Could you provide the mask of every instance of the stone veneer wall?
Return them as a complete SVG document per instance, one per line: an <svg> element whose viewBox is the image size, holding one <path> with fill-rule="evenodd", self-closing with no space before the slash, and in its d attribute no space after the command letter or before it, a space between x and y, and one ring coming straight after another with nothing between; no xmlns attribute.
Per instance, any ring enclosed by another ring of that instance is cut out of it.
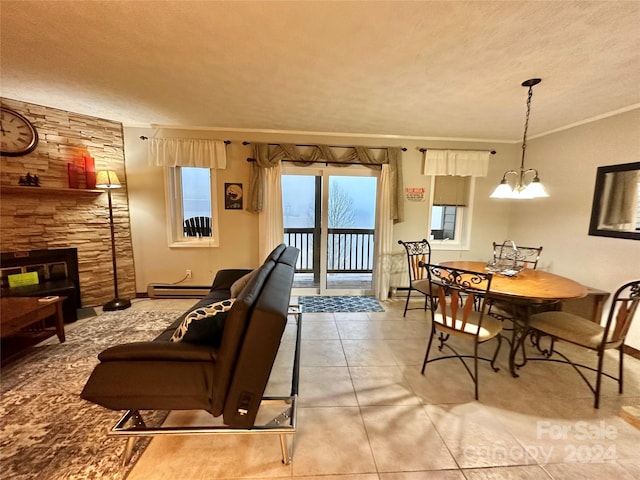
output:
<svg viewBox="0 0 640 480"><path fill-rule="evenodd" d="M114 298L112 258L107 194L69 189L67 163L88 156L94 157L96 170L115 170L122 184L122 188L112 190L119 296L132 299L135 295L135 273L131 238L123 143L122 127L120 123L9 99L0 98L2 105L24 115L33 123L39 134L39 142L35 150L26 156L12 157L2 156L0 166L0 247L3 252L76 247L78 253L82 306L99 306ZM20 191L9 191L6 186L18 187L19 177L28 173L39 175L41 190L35 191L38 187L19 187ZM62 190L48 191L49 187Z"/></svg>

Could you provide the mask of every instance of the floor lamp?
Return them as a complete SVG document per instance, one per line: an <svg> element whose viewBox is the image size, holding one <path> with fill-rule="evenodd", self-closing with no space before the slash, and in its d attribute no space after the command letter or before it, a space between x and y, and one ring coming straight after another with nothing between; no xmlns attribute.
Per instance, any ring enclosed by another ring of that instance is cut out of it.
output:
<svg viewBox="0 0 640 480"><path fill-rule="evenodd" d="M96 187L106 189L108 194L108 199L111 239L112 253L113 275L115 298L104 305L102 310L106 311L123 310L131 306L130 300L118 298L118 286L116 260L115 240L111 190L115 188L122 188L116 173L113 171L98 171L96 179Z"/></svg>

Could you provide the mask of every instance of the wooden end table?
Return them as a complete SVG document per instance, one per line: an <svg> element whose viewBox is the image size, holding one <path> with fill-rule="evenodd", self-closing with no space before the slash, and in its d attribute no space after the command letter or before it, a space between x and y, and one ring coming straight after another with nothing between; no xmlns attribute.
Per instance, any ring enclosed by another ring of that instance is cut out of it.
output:
<svg viewBox="0 0 640 480"><path fill-rule="evenodd" d="M59 297L42 303L37 297L2 297L0 300L0 337L3 338L10 336L18 332L22 329L42 320L55 316L56 327L55 327L56 333L61 343L65 341L64 322L64 318L62 308L62 304L66 297Z"/></svg>

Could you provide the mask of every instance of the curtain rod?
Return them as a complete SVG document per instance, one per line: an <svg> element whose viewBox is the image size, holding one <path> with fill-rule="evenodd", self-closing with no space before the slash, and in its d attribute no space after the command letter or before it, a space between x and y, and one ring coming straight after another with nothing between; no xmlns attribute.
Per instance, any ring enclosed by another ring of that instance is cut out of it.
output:
<svg viewBox="0 0 640 480"><path fill-rule="evenodd" d="M295 146L302 147L315 147L318 145L316 144L295 144ZM340 146L330 145L327 147L332 148L356 148L353 146ZM392 147L367 147L363 146L363 148L367 148L375 150L380 149L394 148ZM246 146L251 144L251 142L245 141L241 143ZM267 145L272 146L277 146L281 144L278 144L270 143ZM400 147L403 151L407 151L407 147Z"/></svg>
<svg viewBox="0 0 640 480"><path fill-rule="evenodd" d="M140 136L139 138L142 140L148 140L149 137L145 136ZM223 142L227 145L233 143L229 140L226 140ZM208 140L207 138L206 140Z"/></svg>
<svg viewBox="0 0 640 480"><path fill-rule="evenodd" d="M319 160L311 161L299 160L283 159L282 162L303 163L318 163L328 165L328 164L349 165L371 166L376 167L380 167L384 164L372 164L357 162L345 162L333 161ZM245 160L248 162L255 162L257 159L249 157Z"/></svg>
<svg viewBox="0 0 640 480"><path fill-rule="evenodd" d="M472 149L460 149L442 148L432 149L433 150L442 150L463 151L467 151L482 152L486 152L486 150ZM422 153L426 152L426 151L430 149L425 148L421 148L418 150ZM496 150L492 150L489 152L493 155L496 154Z"/></svg>

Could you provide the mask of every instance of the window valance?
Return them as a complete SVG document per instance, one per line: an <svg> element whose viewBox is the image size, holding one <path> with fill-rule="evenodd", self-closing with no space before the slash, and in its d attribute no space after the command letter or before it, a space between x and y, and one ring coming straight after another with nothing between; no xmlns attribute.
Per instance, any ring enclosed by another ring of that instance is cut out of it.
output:
<svg viewBox="0 0 640 480"><path fill-rule="evenodd" d="M424 175L435 176L453 175L458 176L487 177L489 161L491 151L465 150L444 150L428 149L424 151Z"/></svg>
<svg viewBox="0 0 640 480"><path fill-rule="evenodd" d="M333 147L325 145L310 145L303 150L292 144L259 144L254 144L254 161L252 167L251 189L249 203L249 210L253 212L259 212L263 210L264 197L263 186L263 170L277 165L282 161L292 161L298 165L307 166L317 162L325 162L330 163L334 166L346 166L356 163L371 168L380 168L384 163L389 165L391 184L390 199L392 220L396 223L402 222L404 218L402 163L402 147L377 148L376 150L382 150L382 154L376 157L370 148L358 146L350 147ZM334 153L333 148L343 148L347 150L345 154L339 157Z"/></svg>
<svg viewBox="0 0 640 480"><path fill-rule="evenodd" d="M176 166L221 169L225 169L227 161L226 154L226 144L220 140L192 139L164 138L150 138L148 146L148 158L149 164L153 166L172 167Z"/></svg>

